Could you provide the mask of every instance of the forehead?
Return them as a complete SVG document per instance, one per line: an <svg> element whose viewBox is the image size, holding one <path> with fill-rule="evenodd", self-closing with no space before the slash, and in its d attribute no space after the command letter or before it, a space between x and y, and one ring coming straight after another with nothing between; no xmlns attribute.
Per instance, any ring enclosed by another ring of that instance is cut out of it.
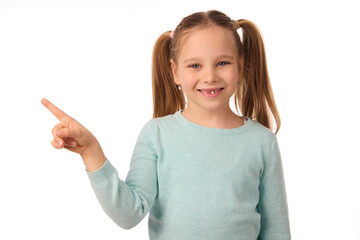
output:
<svg viewBox="0 0 360 240"><path fill-rule="evenodd" d="M237 53L233 34L230 30L223 27L217 26L207 26L209 27L197 28L185 35L182 41L180 50L179 55L179 60L190 57L210 57L224 54L231 55L236 57Z"/></svg>

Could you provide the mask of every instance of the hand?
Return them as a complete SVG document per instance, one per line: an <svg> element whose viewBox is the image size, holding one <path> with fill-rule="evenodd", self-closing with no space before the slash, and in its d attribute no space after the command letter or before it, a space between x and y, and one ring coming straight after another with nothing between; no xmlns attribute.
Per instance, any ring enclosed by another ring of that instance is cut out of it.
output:
<svg viewBox="0 0 360 240"><path fill-rule="evenodd" d="M88 171L93 171L99 168L105 161L105 157L99 143L92 133L74 119L58 108L46 99L44 97L41 101L44 106L61 122L52 129L52 134L54 138L51 143L54 148L60 149L64 148L73 152L80 154L83 159L85 164Z"/></svg>

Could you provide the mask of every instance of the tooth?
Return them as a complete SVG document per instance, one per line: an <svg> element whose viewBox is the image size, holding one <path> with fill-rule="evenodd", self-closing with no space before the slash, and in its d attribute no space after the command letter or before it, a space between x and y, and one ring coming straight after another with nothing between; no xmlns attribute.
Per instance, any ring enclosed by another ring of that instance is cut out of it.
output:
<svg viewBox="0 0 360 240"><path fill-rule="evenodd" d="M211 91L211 94L214 94L214 91Z"/></svg>

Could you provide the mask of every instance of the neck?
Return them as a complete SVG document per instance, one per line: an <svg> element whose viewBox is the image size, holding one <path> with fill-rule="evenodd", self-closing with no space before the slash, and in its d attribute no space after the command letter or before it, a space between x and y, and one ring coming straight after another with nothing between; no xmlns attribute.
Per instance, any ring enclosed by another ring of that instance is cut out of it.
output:
<svg viewBox="0 0 360 240"><path fill-rule="evenodd" d="M194 123L205 127L216 128L229 129L238 127L243 124L243 120L231 110L230 106L227 106L220 109L208 110L209 109L198 108L189 105L181 114L188 120Z"/></svg>

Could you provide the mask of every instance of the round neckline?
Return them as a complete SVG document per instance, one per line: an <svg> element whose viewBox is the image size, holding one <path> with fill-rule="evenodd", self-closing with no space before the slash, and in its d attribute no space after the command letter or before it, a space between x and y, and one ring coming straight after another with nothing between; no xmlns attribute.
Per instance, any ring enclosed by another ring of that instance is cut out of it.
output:
<svg viewBox="0 0 360 240"><path fill-rule="evenodd" d="M237 133L241 131L244 131L252 125L252 119L248 118L250 117L242 116L238 116L246 119L245 123L242 125L238 127L229 129L217 128L213 128L200 125L193 122L192 122L183 116L182 113L183 110L179 110L175 113L175 117L184 125L188 127L198 131L218 133L228 134L231 133Z"/></svg>

